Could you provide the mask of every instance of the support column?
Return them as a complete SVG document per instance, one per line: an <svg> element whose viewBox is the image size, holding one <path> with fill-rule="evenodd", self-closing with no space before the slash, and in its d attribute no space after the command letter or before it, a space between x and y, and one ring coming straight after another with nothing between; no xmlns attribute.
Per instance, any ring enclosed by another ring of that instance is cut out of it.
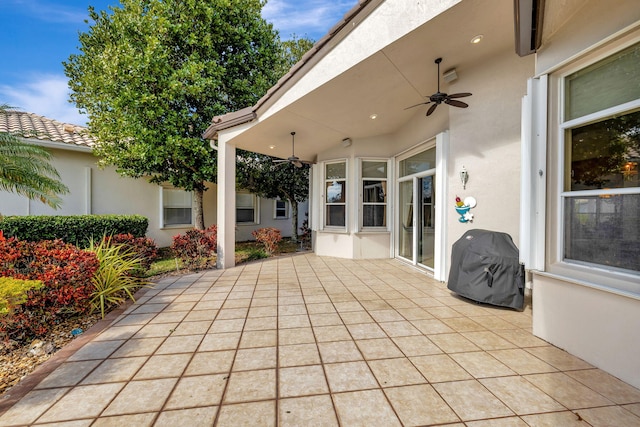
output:
<svg viewBox="0 0 640 427"><path fill-rule="evenodd" d="M217 269L232 268L235 264L235 246L236 202L235 198L236 192L236 150L235 146L225 141L225 137L221 134L218 144L217 172Z"/></svg>

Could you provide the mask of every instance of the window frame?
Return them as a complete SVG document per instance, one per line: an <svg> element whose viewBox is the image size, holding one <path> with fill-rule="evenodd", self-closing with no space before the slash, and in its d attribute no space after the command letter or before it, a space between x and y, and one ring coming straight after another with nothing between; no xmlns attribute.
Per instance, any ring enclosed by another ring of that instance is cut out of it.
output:
<svg viewBox="0 0 640 427"><path fill-rule="evenodd" d="M182 189L167 185L161 185L160 188L160 220L161 228L164 229L178 228L193 227L195 223L194 218L194 200L192 191L187 191ZM190 221L189 223L180 223L168 224L166 223L165 206L165 201L167 198L165 194L165 190L170 191L180 191L189 194L191 200L191 204L189 208L191 210Z"/></svg>
<svg viewBox="0 0 640 427"><path fill-rule="evenodd" d="M290 219L291 217L291 210L289 201L278 198L277 199L273 199L273 219L276 220L283 220ZM280 202L284 203L285 216L278 216L278 202Z"/></svg>
<svg viewBox="0 0 640 427"><path fill-rule="evenodd" d="M390 177L392 160L388 158L358 158L359 181L358 194L359 194L358 203L359 207L358 224L359 231L390 231L390 201L393 195L391 190L392 184ZM382 181L386 183L385 198L385 202L364 202L364 180L369 181ZM364 216L365 206L385 206L385 225L381 226L364 226ZM386 163L386 178L374 177L368 177L364 176L364 163L369 162Z"/></svg>
<svg viewBox="0 0 640 427"><path fill-rule="evenodd" d="M322 196L323 201L322 218L322 231L347 232L349 228L349 197L350 193L349 184L349 164L348 160L343 158L323 162L322 175L323 179ZM344 202L328 202L327 189L327 183L330 181L338 181L343 182L342 188L345 193L344 198ZM330 206L344 206L344 225L327 225L327 208ZM344 178L327 180L327 165L340 164L344 164L345 170L345 174Z"/></svg>
<svg viewBox="0 0 640 427"><path fill-rule="evenodd" d="M244 190L237 190L235 198L235 212L236 216L235 218L235 222L237 226L250 226L260 224L260 198L256 195L248 191ZM253 220L249 221L238 221L238 195L247 195L251 196L253 203Z"/></svg>
<svg viewBox="0 0 640 427"><path fill-rule="evenodd" d="M586 125L599 122L618 115L629 114L640 110L640 98L565 121L566 87L565 83L567 77L640 42L640 34L621 40L615 45L593 51L565 66L550 75L549 113L551 118L550 128L549 177L548 211L551 218L555 219L548 224L549 241L547 243L547 272L593 287L635 297L640 296L640 286L638 282L640 272L608 266L603 264L565 258L566 208L566 200L575 197L640 194L640 187L580 190L572 191L566 187L566 172L572 166L568 163L567 144L571 144L570 135L571 130Z"/></svg>

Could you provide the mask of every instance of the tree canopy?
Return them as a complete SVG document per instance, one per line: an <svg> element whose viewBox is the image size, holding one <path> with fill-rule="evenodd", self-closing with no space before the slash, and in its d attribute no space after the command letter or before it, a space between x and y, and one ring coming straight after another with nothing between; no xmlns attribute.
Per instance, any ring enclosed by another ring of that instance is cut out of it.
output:
<svg viewBox="0 0 640 427"><path fill-rule="evenodd" d="M49 163L52 157L50 153L40 146L23 142L18 138L22 135L5 132L0 132L0 182L0 190L16 193L47 204L55 209L59 208L62 202L59 195L69 193L68 188L60 181L60 177L56 169ZM13 108L3 103L0 107L0 114L5 114Z"/></svg>
<svg viewBox="0 0 640 427"><path fill-rule="evenodd" d="M264 0L121 0L121 7L111 7L109 12L89 9L91 23L88 31L79 35L80 53L71 55L64 66L72 90L71 99L81 111L89 115L89 131L100 141L95 151L102 164L114 164L120 174L133 177L147 177L153 182L166 183L195 193L196 227L203 228L202 197L207 182L216 182L216 153L201 136L209 124L212 117L253 105L281 76L285 59L277 32L260 16Z"/></svg>

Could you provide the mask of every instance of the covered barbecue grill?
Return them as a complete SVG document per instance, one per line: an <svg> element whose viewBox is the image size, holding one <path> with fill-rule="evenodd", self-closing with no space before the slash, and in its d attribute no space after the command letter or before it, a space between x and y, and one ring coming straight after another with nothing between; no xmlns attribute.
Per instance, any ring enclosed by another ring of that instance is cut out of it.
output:
<svg viewBox="0 0 640 427"><path fill-rule="evenodd" d="M522 310L524 305L524 267L519 261L519 252L509 234L479 229L474 229L466 232L452 247L451 267L447 287L456 293L473 301Z"/></svg>

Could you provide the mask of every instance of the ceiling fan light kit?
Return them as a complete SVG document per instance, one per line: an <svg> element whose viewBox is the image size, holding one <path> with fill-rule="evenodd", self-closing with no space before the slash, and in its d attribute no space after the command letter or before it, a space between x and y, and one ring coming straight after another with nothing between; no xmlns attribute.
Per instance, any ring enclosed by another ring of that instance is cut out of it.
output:
<svg viewBox="0 0 640 427"><path fill-rule="evenodd" d="M301 158L295 156L295 136L296 132L292 130L291 134L292 138L292 155L286 159L274 159L272 163L281 164L289 163L300 169L305 164L313 164L313 162L299 159Z"/></svg>
<svg viewBox="0 0 640 427"><path fill-rule="evenodd" d="M445 104L460 108L467 108L469 104L455 99L457 98L467 97L473 95L470 93L462 93L448 94L440 91L440 63L442 62L442 58L438 58L434 61L437 65L437 71L438 81L437 92L430 96L428 101L419 103L406 108L404 109L409 109L418 106L432 103L432 104L427 111L426 116L430 116L441 103L445 103ZM447 70L444 77L445 81L451 81L457 79L457 73L455 69Z"/></svg>

